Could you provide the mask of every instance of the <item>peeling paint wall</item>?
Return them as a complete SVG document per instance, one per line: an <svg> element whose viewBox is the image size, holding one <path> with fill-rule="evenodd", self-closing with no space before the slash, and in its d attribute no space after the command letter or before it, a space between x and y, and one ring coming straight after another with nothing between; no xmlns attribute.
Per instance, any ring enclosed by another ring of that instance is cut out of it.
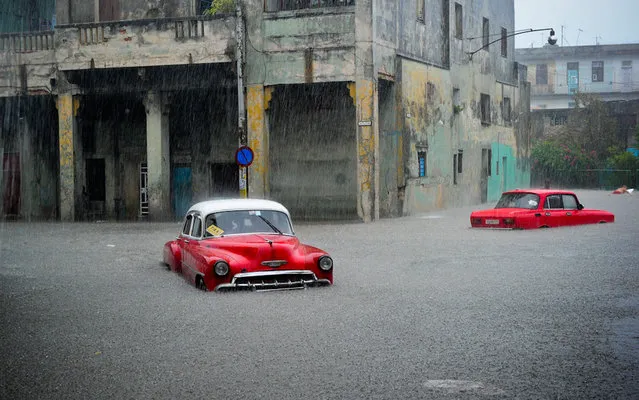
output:
<svg viewBox="0 0 639 400"><path fill-rule="evenodd" d="M514 41L509 41L505 57L501 51L501 42L496 43L470 57L469 53L482 47L481 39L483 18L489 19L491 39L499 36L502 26L510 33L514 28L514 9L511 1L464 1L454 2L440 1L434 8L436 14L448 6L451 24L449 28L433 22L427 11L424 23L415 21L418 31L424 24L435 32L422 38L417 31L406 33L412 38L411 47L402 48L401 39L397 50L401 60L401 112L404 119L406 182L403 210L405 214L480 203L484 199L489 202L497 199L503 190L530 186L530 168L528 162L530 147L530 86L526 81L527 69L514 63ZM445 60L432 44L441 43L437 36L447 29L450 42L450 68L445 65ZM463 38L455 36L455 2L463 7ZM412 20L417 15L411 8L402 9L405 29L411 30ZM482 154L492 154L490 172L483 167ZM425 176L420 177L419 152L425 153ZM489 111L482 116L481 94L488 96ZM401 55L402 50L411 54ZM477 36L481 38L467 40Z"/></svg>
<svg viewBox="0 0 639 400"><path fill-rule="evenodd" d="M0 159L6 154L18 155L19 161L19 170L20 192L13 194L19 196L19 217L26 220L54 219L57 214L57 120L54 98L48 96L19 97L0 99ZM0 201L6 194L3 180L0 176ZM0 204L0 219L5 214Z"/></svg>
<svg viewBox="0 0 639 400"><path fill-rule="evenodd" d="M98 26L73 26L57 29L55 37L56 51L56 61L60 70L78 70L94 68L111 68L195 64L229 62L234 58L234 41L235 17L220 17L212 20L181 21L162 20L158 21L124 22L105 23Z"/></svg>

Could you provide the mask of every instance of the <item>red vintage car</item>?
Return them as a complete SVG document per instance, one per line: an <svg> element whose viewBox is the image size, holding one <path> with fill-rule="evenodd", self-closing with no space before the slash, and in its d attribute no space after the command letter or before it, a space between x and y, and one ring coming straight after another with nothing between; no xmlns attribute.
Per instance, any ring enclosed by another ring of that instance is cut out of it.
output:
<svg viewBox="0 0 639 400"><path fill-rule="evenodd" d="M576 225L614 222L614 214L603 210L586 209L579 201L574 192L559 190L518 190L503 193L495 208L472 212L470 217L471 227L478 228L531 229Z"/></svg>
<svg viewBox="0 0 639 400"><path fill-rule="evenodd" d="M254 290L271 290L292 289L333 284L333 260L325 251L301 243L294 233L289 213L283 205L274 201L253 199L225 199L207 201L195 204L188 210L181 231L176 239L165 243L163 251L163 261L172 271L179 272L199 289L219 291L245 289Z"/></svg>

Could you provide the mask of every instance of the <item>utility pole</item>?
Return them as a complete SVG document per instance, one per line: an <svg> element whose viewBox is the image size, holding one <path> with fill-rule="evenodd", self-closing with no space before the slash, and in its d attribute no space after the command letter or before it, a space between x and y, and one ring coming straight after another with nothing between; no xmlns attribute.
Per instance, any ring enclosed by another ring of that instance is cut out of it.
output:
<svg viewBox="0 0 639 400"><path fill-rule="evenodd" d="M244 31L242 10L241 5L241 1L236 1L236 34L237 42L236 55L237 85L238 107L238 128L239 146L246 146L247 142L244 93L243 72L244 38ZM248 167L244 165L239 165L239 189L241 198L248 198Z"/></svg>
<svg viewBox="0 0 639 400"><path fill-rule="evenodd" d="M562 25L561 28L561 45L563 48L564 44L564 25Z"/></svg>

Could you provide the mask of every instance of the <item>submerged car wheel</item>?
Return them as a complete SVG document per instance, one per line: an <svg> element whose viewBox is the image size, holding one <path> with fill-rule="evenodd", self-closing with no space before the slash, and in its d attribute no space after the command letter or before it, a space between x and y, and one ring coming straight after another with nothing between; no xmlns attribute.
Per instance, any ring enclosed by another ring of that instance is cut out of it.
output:
<svg viewBox="0 0 639 400"><path fill-rule="evenodd" d="M196 280L196 288L205 291L207 291L207 288L203 278L201 277L197 277Z"/></svg>

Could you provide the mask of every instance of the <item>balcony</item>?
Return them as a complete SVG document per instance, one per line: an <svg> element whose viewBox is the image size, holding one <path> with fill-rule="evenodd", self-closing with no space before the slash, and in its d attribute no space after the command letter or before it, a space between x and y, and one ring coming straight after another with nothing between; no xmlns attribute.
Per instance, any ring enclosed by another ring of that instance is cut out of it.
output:
<svg viewBox="0 0 639 400"><path fill-rule="evenodd" d="M7 34L0 34L0 52L31 53L38 51L43 51L54 50L54 31L40 31L38 32L15 33Z"/></svg>
<svg viewBox="0 0 639 400"><path fill-rule="evenodd" d="M155 66L166 65L205 64L229 62L234 59L235 16L223 16L221 17L197 17L173 19L149 20L114 21L99 23L75 24L56 27L56 58L60 70L72 70Z"/></svg>
<svg viewBox="0 0 639 400"><path fill-rule="evenodd" d="M351 6L355 4L355 0L269 0L267 3L267 11L287 11L307 9L312 9L334 7Z"/></svg>
<svg viewBox="0 0 639 400"><path fill-rule="evenodd" d="M46 94L50 92L50 80L55 77L55 48L53 31L39 31L20 33L0 34L0 80L0 97L28 94Z"/></svg>

